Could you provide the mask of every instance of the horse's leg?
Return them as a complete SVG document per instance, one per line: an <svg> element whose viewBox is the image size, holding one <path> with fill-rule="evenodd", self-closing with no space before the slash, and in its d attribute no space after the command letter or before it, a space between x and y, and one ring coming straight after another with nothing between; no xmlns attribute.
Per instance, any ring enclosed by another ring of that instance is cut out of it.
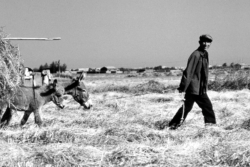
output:
<svg viewBox="0 0 250 167"><path fill-rule="evenodd" d="M2 127L8 125L11 119L13 114L11 109L8 107L7 107L5 112L1 119L1 123L0 127Z"/></svg>
<svg viewBox="0 0 250 167"><path fill-rule="evenodd" d="M36 124L40 127L42 124L42 120L40 116L40 112L41 108L40 106L39 108L34 110L34 119Z"/></svg>
<svg viewBox="0 0 250 167"><path fill-rule="evenodd" d="M21 121L21 126L23 126L27 121L31 113L29 110L26 110L24 113L23 117Z"/></svg>

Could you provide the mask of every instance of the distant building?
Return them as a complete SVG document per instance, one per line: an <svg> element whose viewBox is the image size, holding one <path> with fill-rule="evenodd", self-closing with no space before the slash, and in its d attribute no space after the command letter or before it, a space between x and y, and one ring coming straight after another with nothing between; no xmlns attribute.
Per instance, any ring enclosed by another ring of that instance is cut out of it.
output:
<svg viewBox="0 0 250 167"><path fill-rule="evenodd" d="M103 67L100 69L100 73L116 73L117 70L118 69L112 66L104 66L106 67Z"/></svg>
<svg viewBox="0 0 250 167"><path fill-rule="evenodd" d="M185 70L186 67L175 67L176 70Z"/></svg>
<svg viewBox="0 0 250 167"><path fill-rule="evenodd" d="M134 67L136 68L131 68L130 71L130 73L134 72L139 73L141 73L145 71L147 69L143 67Z"/></svg>
<svg viewBox="0 0 250 167"><path fill-rule="evenodd" d="M88 68L90 69L86 72L89 73L96 73L96 72L95 68Z"/></svg>
<svg viewBox="0 0 250 167"><path fill-rule="evenodd" d="M244 64L246 63L242 63L240 64L239 64L241 69L250 69L250 65Z"/></svg>
<svg viewBox="0 0 250 167"><path fill-rule="evenodd" d="M78 68L77 71L80 72L88 72L90 68Z"/></svg>
<svg viewBox="0 0 250 167"><path fill-rule="evenodd" d="M72 69L69 71L73 72L74 71L78 71L78 69Z"/></svg>
<svg viewBox="0 0 250 167"><path fill-rule="evenodd" d="M154 67L154 70L157 71L161 71L167 68L168 67L164 66L161 65L159 66Z"/></svg>
<svg viewBox="0 0 250 167"><path fill-rule="evenodd" d="M220 69L224 66L220 65L212 65L214 66L210 66L209 69Z"/></svg>
<svg viewBox="0 0 250 167"><path fill-rule="evenodd" d="M63 71L65 72L61 72L66 75L71 75L72 74L71 71L67 70Z"/></svg>
<svg viewBox="0 0 250 167"><path fill-rule="evenodd" d="M124 72L119 70L117 71L115 72L119 74L123 73Z"/></svg>
<svg viewBox="0 0 250 167"><path fill-rule="evenodd" d="M97 67L99 68L95 68L95 72L98 73L100 73L101 68Z"/></svg>
<svg viewBox="0 0 250 167"><path fill-rule="evenodd" d="M209 69L213 69L214 66L213 65L209 65Z"/></svg>
<svg viewBox="0 0 250 167"><path fill-rule="evenodd" d="M88 68L90 69L86 72L89 73L100 73L100 69L102 68Z"/></svg>

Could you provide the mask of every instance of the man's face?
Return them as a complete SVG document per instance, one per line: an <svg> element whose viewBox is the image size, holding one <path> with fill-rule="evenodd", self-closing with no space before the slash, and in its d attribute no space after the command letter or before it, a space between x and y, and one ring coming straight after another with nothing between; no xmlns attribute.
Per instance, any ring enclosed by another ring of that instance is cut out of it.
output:
<svg viewBox="0 0 250 167"><path fill-rule="evenodd" d="M211 43L212 42L206 41L200 41L200 47L204 50L206 50L210 47Z"/></svg>

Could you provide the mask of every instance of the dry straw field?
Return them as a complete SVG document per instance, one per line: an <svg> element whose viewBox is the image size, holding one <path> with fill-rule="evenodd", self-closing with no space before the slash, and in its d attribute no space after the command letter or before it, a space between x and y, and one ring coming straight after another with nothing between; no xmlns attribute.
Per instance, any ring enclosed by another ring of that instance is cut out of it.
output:
<svg viewBox="0 0 250 167"><path fill-rule="evenodd" d="M91 94L94 106L91 110L84 110L69 96L64 96L66 108L60 110L52 103L45 105L42 112L43 126L40 128L35 125L32 115L23 128L19 125L23 112L15 113L10 125L0 130L0 166L15 166L26 167L44 166L48 167L57 166L107 167L174 167L215 166L219 167L234 166L250 166L250 104L250 92L248 88L248 76L237 74L223 82L219 79L210 82L210 89L208 93L213 104L219 127L209 128L204 127L204 123L200 108L196 104L188 116L186 121L182 127L175 131L171 131L164 127L170 120L181 105L181 98L175 89L179 82L179 77L153 76L146 76L129 77L125 75L88 75L85 82ZM237 83L239 75L244 79Z"/></svg>

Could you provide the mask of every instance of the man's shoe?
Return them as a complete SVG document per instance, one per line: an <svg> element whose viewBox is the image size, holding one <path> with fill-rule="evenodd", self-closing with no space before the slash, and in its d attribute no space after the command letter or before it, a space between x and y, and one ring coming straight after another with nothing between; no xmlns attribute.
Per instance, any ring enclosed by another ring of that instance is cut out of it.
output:
<svg viewBox="0 0 250 167"><path fill-rule="evenodd" d="M218 129L220 128L216 125L218 124L212 123L205 123L205 128L208 129Z"/></svg>
<svg viewBox="0 0 250 167"><path fill-rule="evenodd" d="M169 130L175 130L180 127L180 124L175 123L169 126Z"/></svg>
<svg viewBox="0 0 250 167"><path fill-rule="evenodd" d="M205 123L205 127L215 127L218 126L214 123Z"/></svg>
<svg viewBox="0 0 250 167"><path fill-rule="evenodd" d="M58 105L59 108L62 109L66 106L63 105Z"/></svg>

